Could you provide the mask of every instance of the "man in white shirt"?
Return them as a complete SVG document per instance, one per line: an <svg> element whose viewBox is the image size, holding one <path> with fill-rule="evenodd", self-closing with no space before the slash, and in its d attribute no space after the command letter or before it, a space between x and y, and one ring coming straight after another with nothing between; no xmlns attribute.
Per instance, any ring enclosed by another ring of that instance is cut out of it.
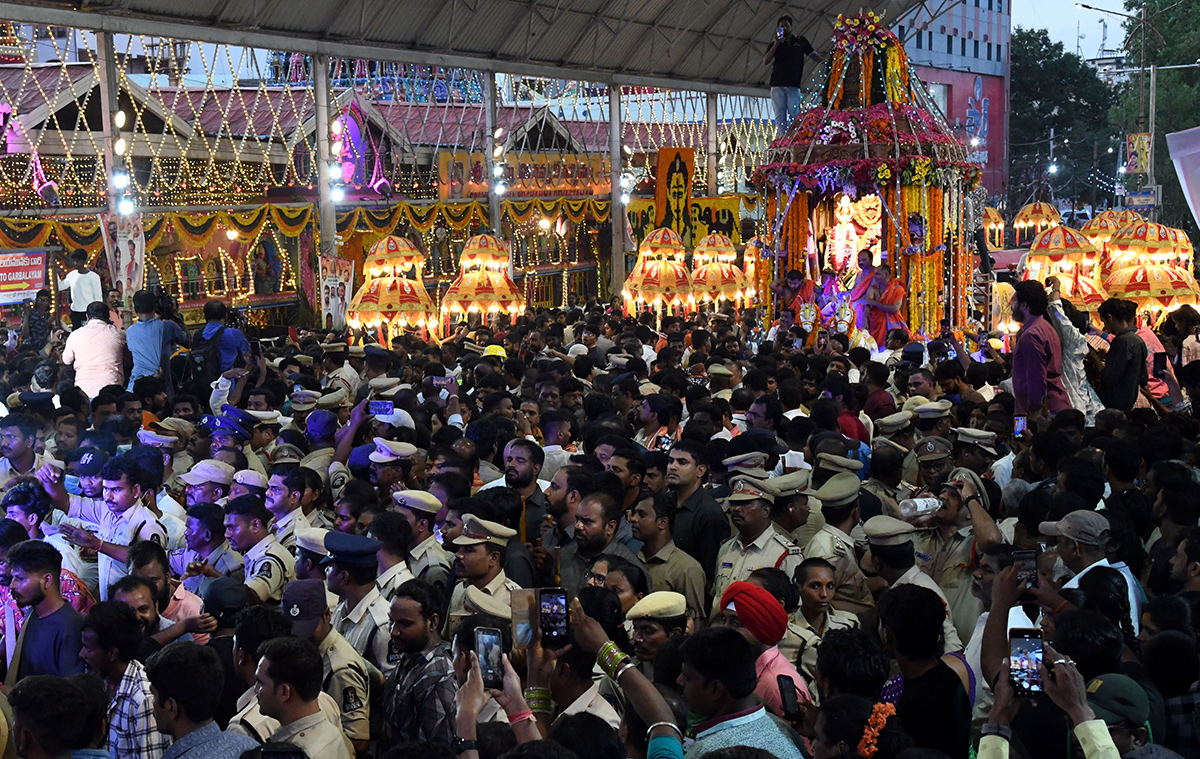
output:
<svg viewBox="0 0 1200 759"><path fill-rule="evenodd" d="M1111 565L1107 559L1106 551L1110 535L1109 522L1102 512L1078 510L1068 514L1056 522L1041 522L1039 526L1040 533L1055 540L1058 553L1064 564L1076 574L1062 587L1067 588L1077 588L1082 576L1096 567L1108 567L1120 571L1126 582L1132 628L1136 635L1139 630L1141 603L1140 585L1126 565Z"/></svg>
<svg viewBox="0 0 1200 759"><path fill-rule="evenodd" d="M70 309L72 329L77 329L85 324L87 308L92 302L104 302L102 282L98 273L89 269L87 252L78 248L70 255L70 261L75 268L57 283L59 291L70 289Z"/></svg>

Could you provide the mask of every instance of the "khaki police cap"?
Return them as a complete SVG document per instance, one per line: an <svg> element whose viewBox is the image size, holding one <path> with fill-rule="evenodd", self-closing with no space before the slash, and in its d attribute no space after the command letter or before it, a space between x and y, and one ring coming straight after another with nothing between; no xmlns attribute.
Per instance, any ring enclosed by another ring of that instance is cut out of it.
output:
<svg viewBox="0 0 1200 759"><path fill-rule="evenodd" d="M952 447L948 441L941 437L935 436L929 436L922 439L915 445L916 457L919 462L935 460L949 457L952 451Z"/></svg>
<svg viewBox="0 0 1200 759"><path fill-rule="evenodd" d="M765 486L772 491L777 498L791 497L805 492L811 480L811 470L799 469L793 472L766 480Z"/></svg>
<svg viewBox="0 0 1200 759"><path fill-rule="evenodd" d="M392 441L377 437L373 439L375 449L367 456L372 462L385 464L412 457L417 453L416 447L409 443Z"/></svg>
<svg viewBox="0 0 1200 759"><path fill-rule="evenodd" d="M309 527L295 529L296 545L319 556L327 556L328 552L324 544L325 537L329 530L321 528Z"/></svg>
<svg viewBox="0 0 1200 759"><path fill-rule="evenodd" d="M473 585L467 583L465 592L464 605L465 609L473 613L485 614L512 621L512 610L510 606L502 602L496 597Z"/></svg>
<svg viewBox="0 0 1200 759"><path fill-rule="evenodd" d="M897 518L886 515L881 515L869 518L863 526L869 543L882 546L901 545L912 542L912 534L916 531L914 526Z"/></svg>
<svg viewBox="0 0 1200 759"><path fill-rule="evenodd" d="M397 505L412 510L434 515L442 508L441 502L434 496L428 492L419 490L403 490L392 493L392 497Z"/></svg>
<svg viewBox="0 0 1200 759"><path fill-rule="evenodd" d="M625 616L627 620L646 619L668 619L684 616L687 612L685 596L679 593L670 591L656 591L645 596L633 605Z"/></svg>
<svg viewBox="0 0 1200 759"><path fill-rule="evenodd" d="M954 431L957 437L957 442L975 446L995 456L999 455L995 448L997 437L996 433L987 431L968 428L955 428Z"/></svg>
<svg viewBox="0 0 1200 759"><path fill-rule="evenodd" d="M951 402L947 400L941 400L923 404L917 407L914 411L918 418L925 419L935 419L948 417L953 406Z"/></svg>
<svg viewBox="0 0 1200 759"><path fill-rule="evenodd" d="M466 514L463 518L463 525L461 535L454 540L454 546L467 546L488 543L501 546L506 545L510 539L517 535L516 531L492 521L483 519L471 514Z"/></svg>
<svg viewBox="0 0 1200 759"><path fill-rule="evenodd" d="M334 409L351 405L349 396L345 388L343 387L331 393L327 394L320 397L317 402L318 407L324 409Z"/></svg>
<svg viewBox="0 0 1200 759"><path fill-rule="evenodd" d="M899 411L899 412L877 419L874 424L877 433L886 434L891 434L899 431L910 425L915 415L910 411Z"/></svg>
<svg viewBox="0 0 1200 759"><path fill-rule="evenodd" d="M849 503L858 497L861 482L855 474L844 472L836 473L819 488L808 492L809 496L820 501L822 506L836 507Z"/></svg>
<svg viewBox="0 0 1200 759"><path fill-rule="evenodd" d="M746 476L735 476L731 483L731 492L726 501L748 501L761 499L773 504L775 497L767 488L762 481Z"/></svg>
<svg viewBox="0 0 1200 759"><path fill-rule="evenodd" d="M902 405L902 410L916 413L914 410L921 406L926 405L931 401L923 396L910 396Z"/></svg>
<svg viewBox="0 0 1200 759"><path fill-rule="evenodd" d="M817 456L817 468L829 471L856 474L863 468L863 463L854 459L829 453L819 453Z"/></svg>

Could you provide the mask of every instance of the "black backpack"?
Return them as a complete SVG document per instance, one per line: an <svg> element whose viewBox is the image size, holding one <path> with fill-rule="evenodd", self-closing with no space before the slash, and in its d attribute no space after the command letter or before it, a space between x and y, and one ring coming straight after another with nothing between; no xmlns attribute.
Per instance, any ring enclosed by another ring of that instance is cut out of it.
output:
<svg viewBox="0 0 1200 759"><path fill-rule="evenodd" d="M208 384L217 379L221 372L220 342L226 328L223 324L208 338L203 337L203 328L197 331L193 337L189 354L189 368L192 382L199 384Z"/></svg>

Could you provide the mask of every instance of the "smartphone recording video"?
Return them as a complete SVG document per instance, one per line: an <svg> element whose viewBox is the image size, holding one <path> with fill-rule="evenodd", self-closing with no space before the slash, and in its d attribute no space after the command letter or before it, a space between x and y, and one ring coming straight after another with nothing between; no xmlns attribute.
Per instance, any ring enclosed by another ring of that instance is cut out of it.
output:
<svg viewBox="0 0 1200 759"><path fill-rule="evenodd" d="M1015 628L1010 630L1010 657L1009 679L1015 694L1019 696L1032 696L1043 693L1043 684L1038 667L1042 660L1043 652L1043 642L1040 628Z"/></svg>

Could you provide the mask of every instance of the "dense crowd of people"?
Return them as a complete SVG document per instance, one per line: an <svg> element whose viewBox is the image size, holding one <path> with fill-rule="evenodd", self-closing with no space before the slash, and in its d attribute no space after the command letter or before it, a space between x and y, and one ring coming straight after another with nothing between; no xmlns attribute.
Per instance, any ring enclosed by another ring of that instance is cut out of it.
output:
<svg viewBox="0 0 1200 759"><path fill-rule="evenodd" d="M798 327L795 304L814 292L784 277L778 321L764 321L755 310L626 316L615 302L453 325L443 340L294 330L276 339L255 338L219 300L204 306L205 325L188 334L169 299L139 290L131 316L99 299L72 313L73 331L65 334L42 293L9 341L0 394L0 640L3 644L0 751L28 758L441 757L814 757L1134 757L1199 757L1200 476L1192 398L1200 383L1200 313L1184 307L1155 330L1140 325L1134 304L1112 299L1099 306L1100 327L1059 296L1056 283L1019 282L1011 308L1022 329L1011 335L962 334L948 327L924 343L893 327L873 350L829 326Z"/></svg>

